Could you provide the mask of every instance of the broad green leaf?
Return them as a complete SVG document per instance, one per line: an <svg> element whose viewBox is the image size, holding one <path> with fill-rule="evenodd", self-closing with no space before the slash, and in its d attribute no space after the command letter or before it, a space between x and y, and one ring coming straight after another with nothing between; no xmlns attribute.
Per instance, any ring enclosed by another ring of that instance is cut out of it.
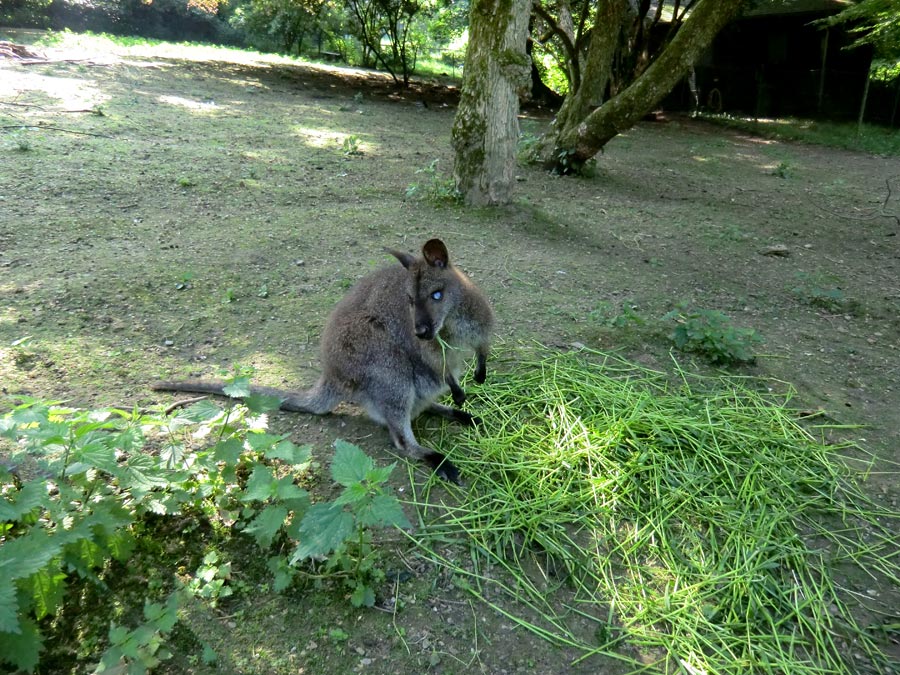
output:
<svg viewBox="0 0 900 675"><path fill-rule="evenodd" d="M213 665L218 661L218 656L215 650L208 645L204 644L201 656L201 660L203 664L208 665ZM275 592L278 592L277 588Z"/></svg>
<svg viewBox="0 0 900 675"><path fill-rule="evenodd" d="M252 535L262 549L266 549L271 545L275 537L278 533L288 515L288 509L281 505L272 505L263 509L243 530Z"/></svg>
<svg viewBox="0 0 900 675"><path fill-rule="evenodd" d="M81 576L88 576L91 569L102 566L106 559L104 549L97 543L89 539L83 538L67 545L65 549L65 563L75 568Z"/></svg>
<svg viewBox="0 0 900 675"><path fill-rule="evenodd" d="M49 615L55 615L61 606L65 588L66 575L60 571L49 568L45 568L30 577L32 595L34 604L35 618L39 620Z"/></svg>
<svg viewBox="0 0 900 675"><path fill-rule="evenodd" d="M246 376L232 378L227 385L223 387L223 393L229 397L238 399L247 397L251 395L250 382L250 378Z"/></svg>
<svg viewBox="0 0 900 675"><path fill-rule="evenodd" d="M366 474L366 481L372 484L379 485L387 481L390 475L396 466L396 462L388 466L382 467L375 467Z"/></svg>
<svg viewBox="0 0 900 675"><path fill-rule="evenodd" d="M241 501L251 501L255 500L264 501L274 496L277 484L269 468L262 464L256 463L248 480Z"/></svg>
<svg viewBox="0 0 900 675"><path fill-rule="evenodd" d="M224 462L228 465L233 465L237 464L244 449L241 441L236 438L230 438L216 444L213 451L214 460Z"/></svg>
<svg viewBox="0 0 900 675"><path fill-rule="evenodd" d="M283 499L281 503L288 509L293 512L295 520L299 521L303 514L307 511L310 506L310 499L309 494L303 491L303 494L295 498L287 499Z"/></svg>
<svg viewBox="0 0 900 675"><path fill-rule="evenodd" d="M182 410L178 413L177 418L191 422L197 423L210 421L222 414L223 410L218 404L208 399L204 399Z"/></svg>
<svg viewBox="0 0 900 675"><path fill-rule="evenodd" d="M287 589L292 584L294 572L290 566L286 557L282 556L273 556L267 560L267 567L274 577L273 590L279 593Z"/></svg>
<svg viewBox="0 0 900 675"><path fill-rule="evenodd" d="M275 495L278 499L282 500L301 499L307 495L306 491L294 484L292 476L284 476L278 480L275 489Z"/></svg>
<svg viewBox="0 0 900 675"><path fill-rule="evenodd" d="M163 446L160 450L159 457L161 466L167 469L172 470L180 468L185 465L185 447L183 443L171 443Z"/></svg>
<svg viewBox="0 0 900 675"><path fill-rule="evenodd" d="M317 556L326 555L340 546L354 533L354 521L352 515L344 511L341 506L332 502L312 505L302 519L299 530L300 536L300 542L291 559L292 564L299 560Z"/></svg>
<svg viewBox="0 0 900 675"><path fill-rule="evenodd" d="M31 619L23 618L21 625L21 632L17 633L0 632L0 662L6 662L23 671L32 672L38 665L43 639L36 625Z"/></svg>
<svg viewBox="0 0 900 675"><path fill-rule="evenodd" d="M99 441L95 441L84 445L76 449L72 456L74 460L109 473L114 473L119 467L115 449Z"/></svg>
<svg viewBox="0 0 900 675"><path fill-rule="evenodd" d="M124 562L129 558L136 545L136 541L134 535L129 531L121 528L116 534L108 538L107 543L107 548L111 556L116 560ZM165 509L163 513L169 513Z"/></svg>
<svg viewBox="0 0 900 675"><path fill-rule="evenodd" d="M406 529L412 528L403 511L399 501L391 495L378 494L358 513L360 523L367 526L388 527L394 526Z"/></svg>
<svg viewBox="0 0 900 675"><path fill-rule="evenodd" d="M297 446L287 440L283 440L265 451L265 456L270 459L278 459L292 465L304 464L310 461L311 457L311 450L309 445Z"/></svg>
<svg viewBox="0 0 900 675"><path fill-rule="evenodd" d="M47 489L43 482L34 480L25 483L22 489L0 500L0 522L14 522L20 520L23 516L39 506L47 496Z"/></svg>
<svg viewBox="0 0 900 675"><path fill-rule="evenodd" d="M2 567L0 567L0 633L21 633L21 629L18 616L18 602L16 588L11 579L7 577Z"/></svg>
<svg viewBox="0 0 900 675"><path fill-rule="evenodd" d="M253 433L247 434L247 444L255 451L263 451L284 439L284 436L266 433Z"/></svg>
<svg viewBox="0 0 900 675"><path fill-rule="evenodd" d="M354 607L373 607L375 603L375 594L373 589L367 585L360 583L359 582L351 596L351 602Z"/></svg>
<svg viewBox="0 0 900 675"><path fill-rule="evenodd" d="M165 605L145 601L144 615L148 623L153 624L154 633L157 630L166 633L171 631L177 621L177 615L179 603L177 593L171 593L168 598Z"/></svg>
<svg viewBox="0 0 900 675"><path fill-rule="evenodd" d="M62 545L60 538L49 535L45 529L33 528L23 535L5 542L0 548L0 569L2 569L4 578L10 581L30 576L49 564L51 560L60 554Z"/></svg>
<svg viewBox="0 0 900 675"><path fill-rule="evenodd" d="M129 457L125 465L116 472L121 486L130 490L139 499L152 490L159 488L165 488L169 486L169 479L165 472L158 469L153 458L143 454L136 454Z"/></svg>
<svg viewBox="0 0 900 675"><path fill-rule="evenodd" d="M275 396L271 396L260 394L250 394L243 399L243 402L250 411L256 415L280 409L282 398Z"/></svg>
<svg viewBox="0 0 900 675"><path fill-rule="evenodd" d="M108 637L111 644L116 645L122 645L131 639L132 636L130 631L126 627L114 624L112 624L108 633Z"/></svg>
<svg viewBox="0 0 900 675"><path fill-rule="evenodd" d="M341 485L348 486L356 482L360 482L364 480L368 472L374 468L374 462L357 446L338 439L335 443L335 451L332 463L331 470L333 479Z"/></svg>
<svg viewBox="0 0 900 675"><path fill-rule="evenodd" d="M131 452L138 451L143 447L144 443L143 435L140 430L140 428L135 426L126 429L109 437L108 442L124 452Z"/></svg>
<svg viewBox="0 0 900 675"><path fill-rule="evenodd" d="M355 504L360 502L369 496L369 492L366 485L363 483L357 482L351 484L345 488L344 492L335 500L335 503L340 504Z"/></svg>

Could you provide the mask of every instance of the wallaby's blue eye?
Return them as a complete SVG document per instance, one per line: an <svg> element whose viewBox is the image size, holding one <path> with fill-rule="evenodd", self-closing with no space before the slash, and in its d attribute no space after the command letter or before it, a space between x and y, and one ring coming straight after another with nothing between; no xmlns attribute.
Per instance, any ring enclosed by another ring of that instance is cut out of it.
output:
<svg viewBox="0 0 900 675"><path fill-rule="evenodd" d="M443 295L442 291L436 291L431 294L431 298L436 301L440 301L442 299Z"/></svg>

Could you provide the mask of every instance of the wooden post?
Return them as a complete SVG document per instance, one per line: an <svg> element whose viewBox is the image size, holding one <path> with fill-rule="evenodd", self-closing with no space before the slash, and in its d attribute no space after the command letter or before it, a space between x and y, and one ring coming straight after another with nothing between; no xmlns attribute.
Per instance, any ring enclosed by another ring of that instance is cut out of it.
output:
<svg viewBox="0 0 900 675"><path fill-rule="evenodd" d="M863 122L867 101L870 80L872 60L870 56L870 62L866 71L866 78L863 91L858 118L857 135L861 135Z"/></svg>
<svg viewBox="0 0 900 675"><path fill-rule="evenodd" d="M825 83L827 58L830 30L831 29L826 27L822 43L822 50L821 69L817 101L817 112L821 114L823 105Z"/></svg>

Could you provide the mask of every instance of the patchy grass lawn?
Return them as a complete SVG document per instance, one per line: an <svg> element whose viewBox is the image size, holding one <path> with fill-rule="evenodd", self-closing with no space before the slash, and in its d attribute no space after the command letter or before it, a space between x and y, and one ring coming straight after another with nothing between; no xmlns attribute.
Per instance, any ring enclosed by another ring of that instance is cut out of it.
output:
<svg viewBox="0 0 900 675"><path fill-rule="evenodd" d="M317 341L328 311L358 277L390 261L382 247L416 250L432 235L445 239L453 257L491 297L498 314L497 382L534 370L536 354L584 348L611 353L677 382L684 372L711 375L709 327L681 345L706 345L695 352L674 351L670 335L694 317L724 316L712 354L736 353L750 330L753 361L729 370L775 397L795 387L794 403L817 421L816 442L848 450L843 460L864 471L862 491L889 520L897 514L900 346L900 172L893 158L768 139L681 118L640 125L611 142L592 179L555 178L534 167L520 166L515 205L502 210L468 210L439 200L451 162L449 137L457 91L434 81L397 91L386 76L211 48L110 42L70 34L44 50L53 63L0 62L0 385L8 408L17 395L44 397L83 407L151 408L173 400L148 388L153 379L212 374L236 364L254 367L257 382L288 389L311 383L317 372ZM241 536L230 537L208 522L148 524L157 544L135 552L132 577L107 569L108 592L88 583L49 635L47 672L83 672L102 650L109 621L138 616L147 593L165 586L172 573L192 575L210 548L230 560L236 593L216 607L197 601L181 611L166 672L319 673L623 673L667 657L662 648L622 634L623 613L598 628L597 617L563 612L568 638L549 639L534 630L547 616L531 596L499 586L522 574L558 608L579 598L547 544L513 532L503 546L526 552L510 570L458 537L429 540L429 554L398 537L386 542L388 564L405 572L379 590L378 609L355 610L341 592L309 585L275 594L259 552ZM393 460L387 434L348 407L327 418L274 414L272 428L311 448L320 473L311 489L334 498L325 470L338 437L354 442L383 464ZM835 572L835 592L890 660L897 664L897 575L843 564ZM402 464L391 481L416 522L466 505L466 495L429 482L423 467ZM473 446L471 437L424 419L418 433L451 454ZM833 638L855 672L888 672L844 634ZM489 381L470 403L484 417L502 411ZM523 112L522 131L537 135L550 121L544 111ZM477 569L493 581L473 595L467 574ZM611 644L615 656L585 653L582 644ZM204 645L219 655L215 666L203 663ZM688 671L688 661L670 660L670 672ZM660 628L646 623L633 627L633 637ZM647 581L664 599L665 579ZM35 35L0 33L22 43ZM566 532L581 546L585 534Z"/></svg>

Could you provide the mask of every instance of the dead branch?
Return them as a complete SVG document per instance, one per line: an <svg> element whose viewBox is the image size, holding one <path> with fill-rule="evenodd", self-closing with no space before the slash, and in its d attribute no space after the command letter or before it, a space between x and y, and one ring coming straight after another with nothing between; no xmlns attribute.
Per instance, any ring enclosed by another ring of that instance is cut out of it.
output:
<svg viewBox="0 0 900 675"><path fill-rule="evenodd" d="M28 49L26 46L17 44L7 41L0 41L0 56L11 58L18 60L23 59L35 59L40 60L44 58L41 55Z"/></svg>
<svg viewBox="0 0 900 675"><path fill-rule="evenodd" d="M163 414L165 416L170 414L177 409L183 407L199 402L208 398L206 395L197 397L176 401L164 409Z"/></svg>
<svg viewBox="0 0 900 675"><path fill-rule="evenodd" d="M8 125L0 126L0 129L30 129L49 130L81 135L105 138L111 138L113 137L105 134L67 129L48 125L26 125L21 124L17 125Z"/></svg>
<svg viewBox="0 0 900 675"><path fill-rule="evenodd" d="M862 221L868 221L880 218L885 218L894 220L899 227L900 225L900 215L888 212L887 208L893 196L891 185L891 179L885 179L886 193L879 207L875 208L864 214L857 215L842 213L824 206L813 199L809 199L813 206L835 217L849 220Z"/></svg>

